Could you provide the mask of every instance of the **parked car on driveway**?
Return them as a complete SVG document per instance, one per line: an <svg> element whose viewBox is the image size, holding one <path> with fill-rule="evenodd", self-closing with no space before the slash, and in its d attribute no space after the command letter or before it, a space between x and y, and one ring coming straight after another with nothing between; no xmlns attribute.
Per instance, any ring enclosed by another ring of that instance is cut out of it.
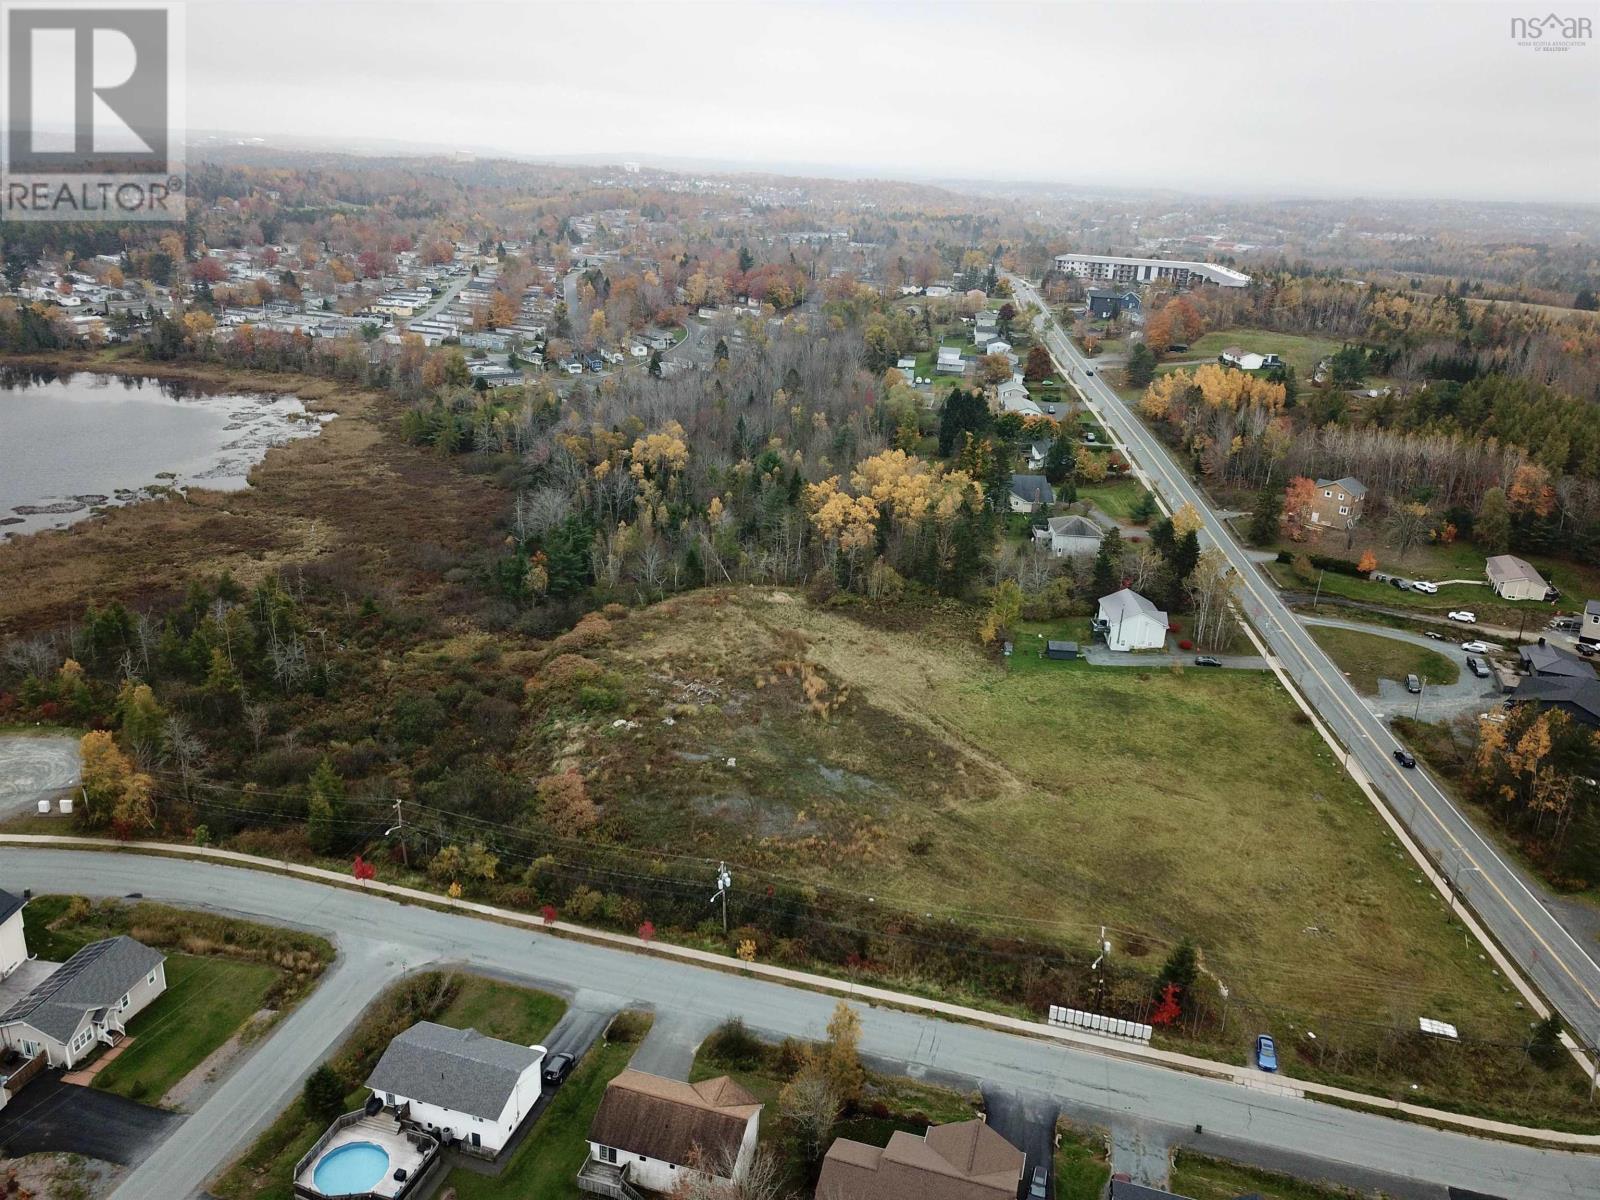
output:
<svg viewBox="0 0 1600 1200"><path fill-rule="evenodd" d="M1412 581L1411 586L1414 591L1426 594L1436 594L1438 591L1438 585L1431 582L1423 581Z"/></svg>
<svg viewBox="0 0 1600 1200"><path fill-rule="evenodd" d="M1469 624L1476 623L1476 616L1474 612L1466 610L1457 610L1448 613L1448 620Z"/></svg>
<svg viewBox="0 0 1600 1200"><path fill-rule="evenodd" d="M1040 1165L1034 1168L1031 1179L1028 1196L1030 1200L1043 1200L1048 1194L1047 1185L1048 1175L1046 1166Z"/></svg>
<svg viewBox="0 0 1600 1200"><path fill-rule="evenodd" d="M1256 1040L1255 1048L1257 1064L1260 1070L1270 1072L1277 1072L1278 1064L1274 1040L1268 1035L1262 1033Z"/></svg>
<svg viewBox="0 0 1600 1200"><path fill-rule="evenodd" d="M1409 769L1414 769L1416 765L1416 761L1413 755L1409 752L1402 748L1397 748L1393 753L1396 761L1403 767Z"/></svg>
<svg viewBox="0 0 1600 1200"><path fill-rule="evenodd" d="M1415 694L1420 694L1423 690L1421 681L1417 674L1411 673L1406 676L1405 685L1408 693Z"/></svg>
<svg viewBox="0 0 1600 1200"><path fill-rule="evenodd" d="M1488 644L1482 641L1476 640L1461 643L1460 648L1464 651L1471 653L1487 653L1489 649Z"/></svg>
<svg viewBox="0 0 1600 1200"><path fill-rule="evenodd" d="M1223 665L1220 659L1213 656L1205 655L1198 655L1195 659L1195 665L1203 667L1220 667Z"/></svg>
<svg viewBox="0 0 1600 1200"><path fill-rule="evenodd" d="M551 1055L545 1062L542 1073L544 1083L548 1086L555 1086L560 1084L570 1072L574 1064L574 1055L563 1052Z"/></svg>
<svg viewBox="0 0 1600 1200"><path fill-rule="evenodd" d="M1411 582L1401 577L1391 577L1389 581L1394 588L1401 590L1409 590L1411 586Z"/></svg>
<svg viewBox="0 0 1600 1200"><path fill-rule="evenodd" d="M1486 678L1490 676L1491 672L1488 666L1480 659L1469 655L1466 660L1466 665L1473 675L1479 678Z"/></svg>
<svg viewBox="0 0 1600 1200"><path fill-rule="evenodd" d="M1438 641L1446 640L1444 634L1433 630L1429 630L1425 632L1425 636L1430 639Z"/></svg>

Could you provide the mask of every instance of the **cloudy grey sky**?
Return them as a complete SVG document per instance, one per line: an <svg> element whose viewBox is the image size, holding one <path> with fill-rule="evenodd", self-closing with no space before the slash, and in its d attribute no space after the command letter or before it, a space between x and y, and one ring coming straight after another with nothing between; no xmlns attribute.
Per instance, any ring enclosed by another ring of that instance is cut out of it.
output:
<svg viewBox="0 0 1600 1200"><path fill-rule="evenodd" d="M908 3L646 2L403 3L390 0L191 0L188 6L188 117L191 128L498 148L521 155L669 156L763 164L820 164L890 176L951 176L1173 187L1209 191L1600 201L1600 39L1556 54L1517 44L1510 21L1535 9L1531 3L1199 2ZM1600 28L1600 3L1560 0L1558 11Z"/></svg>

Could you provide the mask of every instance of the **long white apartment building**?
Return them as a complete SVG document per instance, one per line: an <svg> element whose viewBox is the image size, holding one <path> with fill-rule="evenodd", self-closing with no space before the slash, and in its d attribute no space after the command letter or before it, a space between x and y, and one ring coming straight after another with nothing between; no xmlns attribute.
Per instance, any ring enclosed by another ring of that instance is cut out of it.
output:
<svg viewBox="0 0 1600 1200"><path fill-rule="evenodd" d="M1224 287L1246 287L1251 281L1250 276L1227 267L1206 262L1067 253L1055 256L1055 269L1086 279L1124 284L1139 284L1158 281L1187 287L1191 282L1205 281Z"/></svg>

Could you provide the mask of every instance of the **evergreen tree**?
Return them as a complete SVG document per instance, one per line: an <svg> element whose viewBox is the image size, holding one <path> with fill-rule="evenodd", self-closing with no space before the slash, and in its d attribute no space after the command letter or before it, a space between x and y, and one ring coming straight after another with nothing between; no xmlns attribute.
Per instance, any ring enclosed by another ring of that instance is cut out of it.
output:
<svg viewBox="0 0 1600 1200"><path fill-rule="evenodd" d="M1076 469L1075 449L1066 436L1058 436L1052 443L1045 457L1043 469L1046 478L1058 490L1064 486L1072 487Z"/></svg>
<svg viewBox="0 0 1600 1200"><path fill-rule="evenodd" d="M1147 387L1153 380L1157 364L1156 356L1143 340L1137 342L1129 353L1124 370L1128 384L1133 387L1140 388Z"/></svg>
<svg viewBox="0 0 1600 1200"><path fill-rule="evenodd" d="M324 756L310 778L307 813L307 833L312 849L321 854L331 853L339 839L338 831L344 796L344 784L334 770L329 758Z"/></svg>
<svg viewBox="0 0 1600 1200"><path fill-rule="evenodd" d="M1257 546L1269 545L1278 539L1284 499L1282 490L1274 485L1270 478L1258 493L1254 502L1248 533L1250 541Z"/></svg>
<svg viewBox="0 0 1600 1200"><path fill-rule="evenodd" d="M307 1078L303 1087L303 1101L306 1111L320 1123L328 1123L343 1115L347 1089L344 1081L329 1064L324 1063L316 1068Z"/></svg>

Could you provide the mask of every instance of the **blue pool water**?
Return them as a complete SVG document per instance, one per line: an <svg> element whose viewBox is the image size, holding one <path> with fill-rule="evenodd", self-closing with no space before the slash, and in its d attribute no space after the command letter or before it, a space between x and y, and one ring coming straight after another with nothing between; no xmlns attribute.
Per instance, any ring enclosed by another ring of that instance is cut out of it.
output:
<svg viewBox="0 0 1600 1200"><path fill-rule="evenodd" d="M367 1193L384 1178L388 1171L389 1159L386 1151L374 1143L357 1142L341 1146L324 1156L316 1165L313 1175L313 1183L317 1190L329 1196Z"/></svg>

